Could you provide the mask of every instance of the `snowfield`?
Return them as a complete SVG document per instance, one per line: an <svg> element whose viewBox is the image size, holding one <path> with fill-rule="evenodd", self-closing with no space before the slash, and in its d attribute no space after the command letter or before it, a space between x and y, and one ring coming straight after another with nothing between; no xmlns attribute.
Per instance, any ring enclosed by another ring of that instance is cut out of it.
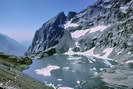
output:
<svg viewBox="0 0 133 89"><path fill-rule="evenodd" d="M124 63L128 64L132 63L133 65L133 60L129 60Z"/></svg>
<svg viewBox="0 0 133 89"><path fill-rule="evenodd" d="M130 7L127 6L123 6L125 7L120 7L121 12L126 13L127 13L127 9Z"/></svg>
<svg viewBox="0 0 133 89"><path fill-rule="evenodd" d="M75 88L65 87L59 87L59 89L73 89Z"/></svg>
<svg viewBox="0 0 133 89"><path fill-rule="evenodd" d="M78 30L72 33L71 34L73 38L78 38L85 35L85 34L90 33L96 32L99 31L103 31L110 26L95 26L97 27L93 27L88 29L82 30Z"/></svg>
<svg viewBox="0 0 133 89"><path fill-rule="evenodd" d="M66 29L70 27L76 27L80 26L76 23L71 23L71 21L69 21L65 24L64 25L65 30Z"/></svg>
<svg viewBox="0 0 133 89"><path fill-rule="evenodd" d="M104 55L96 54L94 52L95 47L89 50L84 52L73 52L71 48L68 52L65 53L66 55L69 55L71 60L72 60L71 57L72 55L83 55L83 56L86 56L90 58L90 57L96 57L96 58L104 59L104 63L107 64L108 66L112 67L112 64L108 60L112 60L112 59L108 58L108 56L112 53L113 50L113 48L106 48L106 49L104 49L102 53L104 53ZM96 61L93 58L92 61L91 60L89 60L90 61L90 63L93 63L93 61ZM78 61L80 58L78 57L78 58L75 58L75 60L77 59ZM74 59L74 58L73 58Z"/></svg>
<svg viewBox="0 0 133 89"><path fill-rule="evenodd" d="M75 55L75 54L87 56L93 56L98 58L111 60L111 59L107 57L112 53L113 49L114 48L106 48L105 51L104 49L102 53L104 53L104 55L96 54L94 54L94 51L95 47L87 51L83 52L73 52L71 48L70 49L69 51L64 54L71 55ZM76 58L79 59L81 58Z"/></svg>

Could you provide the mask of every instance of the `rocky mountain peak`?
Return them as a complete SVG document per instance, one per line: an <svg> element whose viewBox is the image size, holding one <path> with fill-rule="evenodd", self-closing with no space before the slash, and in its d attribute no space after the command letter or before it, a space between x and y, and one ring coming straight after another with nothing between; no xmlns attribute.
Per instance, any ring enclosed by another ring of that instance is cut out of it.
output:
<svg viewBox="0 0 133 89"><path fill-rule="evenodd" d="M113 0L97 0L96 4L98 5L99 4L109 3Z"/></svg>
<svg viewBox="0 0 133 89"><path fill-rule="evenodd" d="M33 40L32 44L26 53L26 55L36 54L42 53L47 51L50 50L50 52L54 50L54 53L56 48L57 48L57 45L61 45L60 46L60 47L58 46L58 49L63 51L66 50L70 49L69 48L69 44L68 43L66 44L63 39L71 38L71 36L69 32L67 31L65 31L64 26L65 22L66 24L67 16L65 16L64 12L60 12L59 14L45 23L43 25L40 29L36 31L35 36ZM66 48L64 49L64 47L66 47L68 48ZM65 46L63 47L61 46Z"/></svg>
<svg viewBox="0 0 133 89"><path fill-rule="evenodd" d="M72 43L72 40L70 36L71 36L69 32L66 31L72 31L72 36L73 34L75 35L74 31L78 31L79 30L88 32L85 30L93 27L97 27L94 30L100 29L101 27L105 28L105 26L111 25L115 23L117 24L121 22L128 21L126 20L133 16L133 12L132 10L133 4L133 0L97 0L97 1L94 5L90 6L79 13L73 12L74 11L69 12L67 16L63 13L65 12L61 12L53 18L46 22L36 33L32 44L27 53L31 54L41 52L51 48L56 48L59 43L61 43L59 49L65 49L61 46L65 45L64 47L65 47L69 48L68 44L66 47L66 42L67 43L70 43L68 42L63 41L65 39L66 41L66 38L70 38ZM91 35L90 34L86 36L82 36L82 38L80 38L78 42L82 45L83 42L83 48L91 42L91 45L94 44L93 46L87 48L95 47L94 46L98 44L98 40L95 39L99 39L99 40L103 37L99 38L96 36L102 36L102 34L105 35L104 31L102 32L98 33L100 34L94 33L96 34L95 36ZM115 41L114 43L109 43L112 45L116 45ZM66 37L63 39L64 35ZM105 40L100 40L103 42ZM81 33L80 34L76 34L76 35L80 35ZM112 33L109 33L109 35L112 34ZM107 41L104 42L107 44ZM68 29L64 28L67 27ZM117 31L112 32L114 33L115 32ZM94 32L96 31L91 31ZM93 37L88 37L91 36ZM104 37L102 38L104 39ZM108 36L107 38L109 38ZM118 43L117 45L119 45ZM90 38L92 39L89 39ZM61 41L62 39L62 42Z"/></svg>
<svg viewBox="0 0 133 89"><path fill-rule="evenodd" d="M73 11L70 11L67 16L68 21L69 20L73 18L73 17L77 15L77 13Z"/></svg>
<svg viewBox="0 0 133 89"><path fill-rule="evenodd" d="M67 17L65 16L64 12L60 12L55 18L55 23L59 25L62 24L64 24L66 20Z"/></svg>
<svg viewBox="0 0 133 89"><path fill-rule="evenodd" d="M55 25L59 25L64 24L67 18L64 13L65 12L60 12L59 14L52 19L47 22L49 24L50 23Z"/></svg>
<svg viewBox="0 0 133 89"><path fill-rule="evenodd" d="M81 27L86 28L97 25L101 24L102 25L112 24L118 21L124 21L126 19L131 17L133 13L133 0L96 0L98 1L94 4L88 7L79 13L74 17L72 22L76 22L75 21L80 24Z"/></svg>

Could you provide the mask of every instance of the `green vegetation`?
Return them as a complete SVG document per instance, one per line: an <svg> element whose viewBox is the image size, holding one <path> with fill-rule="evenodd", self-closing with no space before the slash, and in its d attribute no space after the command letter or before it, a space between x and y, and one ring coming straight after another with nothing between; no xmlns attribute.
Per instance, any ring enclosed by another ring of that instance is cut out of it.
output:
<svg viewBox="0 0 133 89"><path fill-rule="evenodd" d="M26 57L19 57L11 55L6 55L2 53L0 53L0 63L9 67L17 68L17 69L21 70L28 67L28 64L29 66L32 62L32 60L30 58Z"/></svg>
<svg viewBox="0 0 133 89"><path fill-rule="evenodd" d="M13 89L52 89L54 88L45 85L45 84L33 79L34 78L31 78L28 76L22 73L21 71L29 66L32 62L32 60L30 58L26 57L19 57L11 55L6 55L2 53L0 53L0 84L3 84L1 85L0 85L0 89L10 89L10 87L13 87Z"/></svg>
<svg viewBox="0 0 133 89"><path fill-rule="evenodd" d="M51 87L47 86L44 84L29 77L25 75L21 72L12 68L8 68L10 67L0 65L0 83L3 83L4 87L3 85L3 89L4 89L5 86L11 87L15 87L12 89L54 89ZM8 89L10 89L9 87Z"/></svg>
<svg viewBox="0 0 133 89"><path fill-rule="evenodd" d="M41 51L37 53L32 54L30 57L31 58L33 58L34 60L35 57L40 58L51 56L57 53L56 49L54 48L50 48L52 49L49 49L45 51Z"/></svg>

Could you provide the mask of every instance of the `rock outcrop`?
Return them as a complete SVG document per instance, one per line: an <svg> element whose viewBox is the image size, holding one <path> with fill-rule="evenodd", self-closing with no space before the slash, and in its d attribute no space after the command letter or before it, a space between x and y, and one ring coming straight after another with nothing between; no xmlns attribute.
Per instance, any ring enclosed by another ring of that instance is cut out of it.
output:
<svg viewBox="0 0 133 89"><path fill-rule="evenodd" d="M60 13L55 17L43 24L43 25L40 29L36 31L35 36L33 40L32 44L26 53L27 56L33 56L38 55L43 56L43 54L51 55L57 52L61 53L67 51L68 51L69 47L73 45L72 43L72 39L70 34L69 31L68 31L64 29L64 25L67 19L67 18L63 12ZM49 52L51 52L51 48L52 49L57 51L52 51L52 53Z"/></svg>

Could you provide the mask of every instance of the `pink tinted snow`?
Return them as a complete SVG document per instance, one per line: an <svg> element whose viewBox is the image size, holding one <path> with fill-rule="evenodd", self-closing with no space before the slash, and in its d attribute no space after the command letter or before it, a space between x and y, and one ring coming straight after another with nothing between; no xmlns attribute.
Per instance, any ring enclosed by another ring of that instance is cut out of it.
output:
<svg viewBox="0 0 133 89"><path fill-rule="evenodd" d="M95 27L83 30L78 30L74 32L71 34L73 38L78 38L85 35L87 33L91 33L99 31L103 31L110 26L97 26Z"/></svg>

